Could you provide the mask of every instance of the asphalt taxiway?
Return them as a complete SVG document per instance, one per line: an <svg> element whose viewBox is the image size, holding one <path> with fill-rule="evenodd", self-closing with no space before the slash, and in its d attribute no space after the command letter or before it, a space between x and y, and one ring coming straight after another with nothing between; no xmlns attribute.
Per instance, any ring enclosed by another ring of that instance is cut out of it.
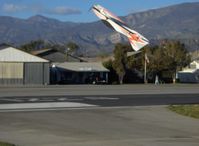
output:
<svg viewBox="0 0 199 146"><path fill-rule="evenodd" d="M41 96L9 97L1 97L0 100L0 112L6 110L33 109L31 110L38 109L50 109L69 108L73 108L77 107L81 108L102 107L120 107L141 106L163 105L180 104L198 104L199 102L199 94L148 94L150 95L144 94L140 94L138 95L105 95L101 96L97 95L96 96L92 95L82 96L69 96L65 95L61 96Z"/></svg>
<svg viewBox="0 0 199 146"><path fill-rule="evenodd" d="M196 84L180 84L172 85L174 84L166 85L154 85L150 84L148 85L101 85L97 86L87 85L78 85L56 86L40 86L42 87L35 86L23 87L25 86L15 88L11 87L6 87L0 88L0 110L13 109L35 109L40 108L38 109L52 108L91 107L95 106L100 107L114 107L137 106L165 105L174 104L195 104L199 103L199 86Z"/></svg>
<svg viewBox="0 0 199 146"><path fill-rule="evenodd" d="M170 111L164 106L132 106L134 107L106 108L94 108L74 109L70 109L50 111L25 111L0 113L0 141L5 141L16 144L19 146L198 146L199 142L199 120L179 115Z"/></svg>

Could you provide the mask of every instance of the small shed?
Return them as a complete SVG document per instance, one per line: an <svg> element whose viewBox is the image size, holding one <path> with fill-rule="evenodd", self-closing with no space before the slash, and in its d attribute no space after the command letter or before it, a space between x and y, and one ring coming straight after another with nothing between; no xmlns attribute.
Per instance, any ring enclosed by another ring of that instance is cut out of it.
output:
<svg viewBox="0 0 199 146"><path fill-rule="evenodd" d="M20 50L8 45L1 45L0 48L0 85L30 85L41 84L39 85L45 84L49 84L49 75L50 71L49 70L50 68L49 61Z"/></svg>

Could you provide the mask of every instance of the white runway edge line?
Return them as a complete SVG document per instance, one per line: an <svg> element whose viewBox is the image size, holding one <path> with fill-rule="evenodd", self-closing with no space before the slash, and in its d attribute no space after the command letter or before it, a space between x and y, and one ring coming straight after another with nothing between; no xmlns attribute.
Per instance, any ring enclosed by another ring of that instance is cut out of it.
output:
<svg viewBox="0 0 199 146"><path fill-rule="evenodd" d="M98 105L86 104L82 103L70 102L47 102L43 103L25 103L9 104L0 104L0 110L8 110L25 109L38 109L55 108L70 108L87 107L95 107Z"/></svg>

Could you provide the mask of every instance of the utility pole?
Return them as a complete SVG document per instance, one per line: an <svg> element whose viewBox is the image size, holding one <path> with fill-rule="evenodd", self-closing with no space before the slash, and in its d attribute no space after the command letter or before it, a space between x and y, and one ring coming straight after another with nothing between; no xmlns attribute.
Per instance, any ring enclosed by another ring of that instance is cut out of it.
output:
<svg viewBox="0 0 199 146"><path fill-rule="evenodd" d="M144 67L144 83L147 84L147 77L146 79L147 73L147 67L146 56L146 52L145 54Z"/></svg>
<svg viewBox="0 0 199 146"><path fill-rule="evenodd" d="M144 63L144 83L147 84L148 83L147 78L147 63L149 63L149 61L146 51L145 53L144 60L145 58Z"/></svg>

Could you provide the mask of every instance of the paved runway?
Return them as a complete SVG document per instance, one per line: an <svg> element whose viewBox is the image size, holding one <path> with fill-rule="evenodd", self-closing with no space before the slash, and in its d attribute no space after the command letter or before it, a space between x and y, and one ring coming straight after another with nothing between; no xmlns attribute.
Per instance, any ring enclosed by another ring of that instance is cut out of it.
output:
<svg viewBox="0 0 199 146"><path fill-rule="evenodd" d="M13 109L11 110L18 109L40 109L53 108L51 109L78 107L82 108L83 107L105 107L138 106L163 105L178 104L195 104L199 103L199 94L153 94L145 95L147 94L142 95L141 94L137 95L108 95L98 96L100 95L92 96L91 95L85 96L37 96L15 97L1 97L0 100L0 110Z"/></svg>
<svg viewBox="0 0 199 146"><path fill-rule="evenodd" d="M181 104L195 104L199 103L199 86L196 84L180 84L172 85L174 84L166 85L168 84L155 86L157 85L147 84L149 85L105 85L101 86L83 85L54 86L40 86L42 87L34 86L30 86L28 87L24 86L13 88L15 87L0 87L0 110L12 109L38 109L42 109L57 108L92 107L96 106L99 107L110 107L133 106L143 106L158 105Z"/></svg>

